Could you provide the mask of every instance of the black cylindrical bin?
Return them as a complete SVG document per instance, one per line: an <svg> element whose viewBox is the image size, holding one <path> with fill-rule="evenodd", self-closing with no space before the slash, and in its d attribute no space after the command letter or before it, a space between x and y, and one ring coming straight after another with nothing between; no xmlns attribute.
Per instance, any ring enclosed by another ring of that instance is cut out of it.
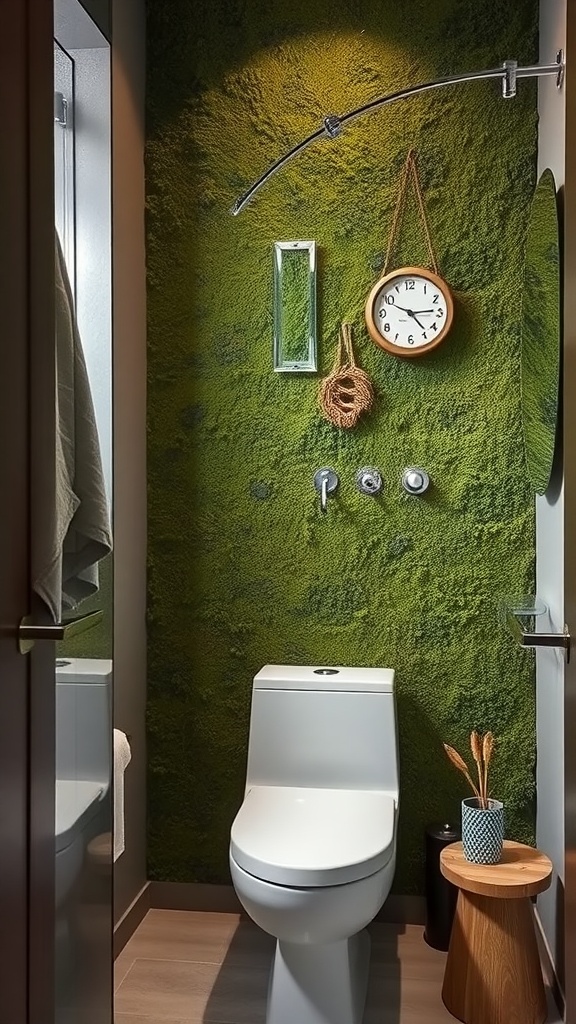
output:
<svg viewBox="0 0 576 1024"><path fill-rule="evenodd" d="M429 945L440 950L448 950L458 891L440 872L440 854L443 848L451 843L458 841L461 837L460 831L448 824L431 824L425 830L425 880L426 920L424 938Z"/></svg>

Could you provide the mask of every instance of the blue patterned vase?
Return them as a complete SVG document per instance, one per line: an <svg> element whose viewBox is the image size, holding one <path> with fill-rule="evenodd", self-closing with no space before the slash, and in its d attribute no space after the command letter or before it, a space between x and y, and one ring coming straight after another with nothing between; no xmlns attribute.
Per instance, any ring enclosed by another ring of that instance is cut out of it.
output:
<svg viewBox="0 0 576 1024"><path fill-rule="evenodd" d="M504 836L504 819L503 804L497 800L487 799L488 806L485 810L480 807L478 798L473 797L462 800L462 839L464 855L468 861L483 864L495 864L500 861L502 852Z"/></svg>

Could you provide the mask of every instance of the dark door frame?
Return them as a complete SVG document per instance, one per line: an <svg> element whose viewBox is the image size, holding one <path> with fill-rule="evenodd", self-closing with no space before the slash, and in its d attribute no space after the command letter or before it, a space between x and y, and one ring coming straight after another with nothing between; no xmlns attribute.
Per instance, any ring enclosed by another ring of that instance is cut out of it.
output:
<svg viewBox="0 0 576 1024"><path fill-rule="evenodd" d="M56 379L55 350L54 194L54 0L26 0L29 13L28 146L29 273L28 282L29 309L30 463L30 535L31 579L36 565L36 543L46 529L46 509L56 508L55 435L56 424L55 409ZM29 1024L53 1024L55 1005L55 644L47 641L37 644L26 658L30 660L29 753ZM30 590L29 609L33 622L40 624L52 621L42 600Z"/></svg>
<svg viewBox="0 0 576 1024"><path fill-rule="evenodd" d="M28 1021L27 885L28 843L27 803L28 799L28 664L17 652L14 629L27 604L29 580L28 459L29 446L28 345L28 116L24 117L29 63L26 5L15 2L0 4L0 105L5 114L0 120L0 355L0 492L2 499L0 518L0 757L0 950L0 988L3 1014L10 1024Z"/></svg>
<svg viewBox="0 0 576 1024"><path fill-rule="evenodd" d="M564 203L564 361L563 371L564 445L564 578L565 620L574 640L576 633L576 403L574 397L576 382L576 64L576 4L568 0L566 7L566 45L567 61L565 90L566 98L566 140ZM566 668L564 706L565 798L565 871L564 914L566 1023L576 1024L576 868L576 657L573 649L572 658Z"/></svg>
<svg viewBox="0 0 576 1024"><path fill-rule="evenodd" d="M38 645L31 657L18 654L15 631L22 616L31 613L40 622L47 615L31 596L32 539L54 485L54 369L53 102L53 0L5 0L0 5L0 153L0 516L0 951L0 1012L3 1024L51 1024L53 1014L54 874L54 726L54 645Z"/></svg>

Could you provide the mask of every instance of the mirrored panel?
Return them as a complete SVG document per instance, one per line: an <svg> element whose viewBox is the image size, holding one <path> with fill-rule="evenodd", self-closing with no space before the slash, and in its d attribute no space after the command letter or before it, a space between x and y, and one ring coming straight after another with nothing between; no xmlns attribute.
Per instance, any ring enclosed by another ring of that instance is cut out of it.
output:
<svg viewBox="0 0 576 1024"><path fill-rule="evenodd" d="M279 372L316 372L317 366L316 309L316 243L312 241L287 241L274 244L274 371Z"/></svg>
<svg viewBox="0 0 576 1024"><path fill-rule="evenodd" d="M536 492L543 495L549 484L553 463L558 412L560 353L560 258L558 216L555 183L551 170L546 169L539 179L532 202L526 241L522 322L521 378L522 382L522 413L525 455L528 477Z"/></svg>
<svg viewBox="0 0 576 1024"><path fill-rule="evenodd" d="M58 473L58 500L63 506L69 472L76 503L63 535L59 573L50 578L50 594L55 619L69 621L64 640L58 645L56 665L55 778L55 997L54 1024L104 1024L112 1019L112 866L115 853L112 823L113 590L112 517L112 375L110 47L79 0L55 0L54 117L56 271L57 458L67 470Z"/></svg>

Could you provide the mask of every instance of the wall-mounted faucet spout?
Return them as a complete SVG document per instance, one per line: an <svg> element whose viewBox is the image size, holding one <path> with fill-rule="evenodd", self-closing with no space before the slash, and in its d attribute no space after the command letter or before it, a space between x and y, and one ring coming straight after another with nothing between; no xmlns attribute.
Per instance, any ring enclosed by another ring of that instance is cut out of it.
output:
<svg viewBox="0 0 576 1024"><path fill-rule="evenodd" d="M320 495L320 508L322 513L327 513L328 495L334 492L338 486L339 482L339 478L335 471L326 467L318 470L314 476L314 486L316 490Z"/></svg>
<svg viewBox="0 0 576 1024"><path fill-rule="evenodd" d="M321 511L325 513L327 510L328 484L328 477L324 476L321 482Z"/></svg>

